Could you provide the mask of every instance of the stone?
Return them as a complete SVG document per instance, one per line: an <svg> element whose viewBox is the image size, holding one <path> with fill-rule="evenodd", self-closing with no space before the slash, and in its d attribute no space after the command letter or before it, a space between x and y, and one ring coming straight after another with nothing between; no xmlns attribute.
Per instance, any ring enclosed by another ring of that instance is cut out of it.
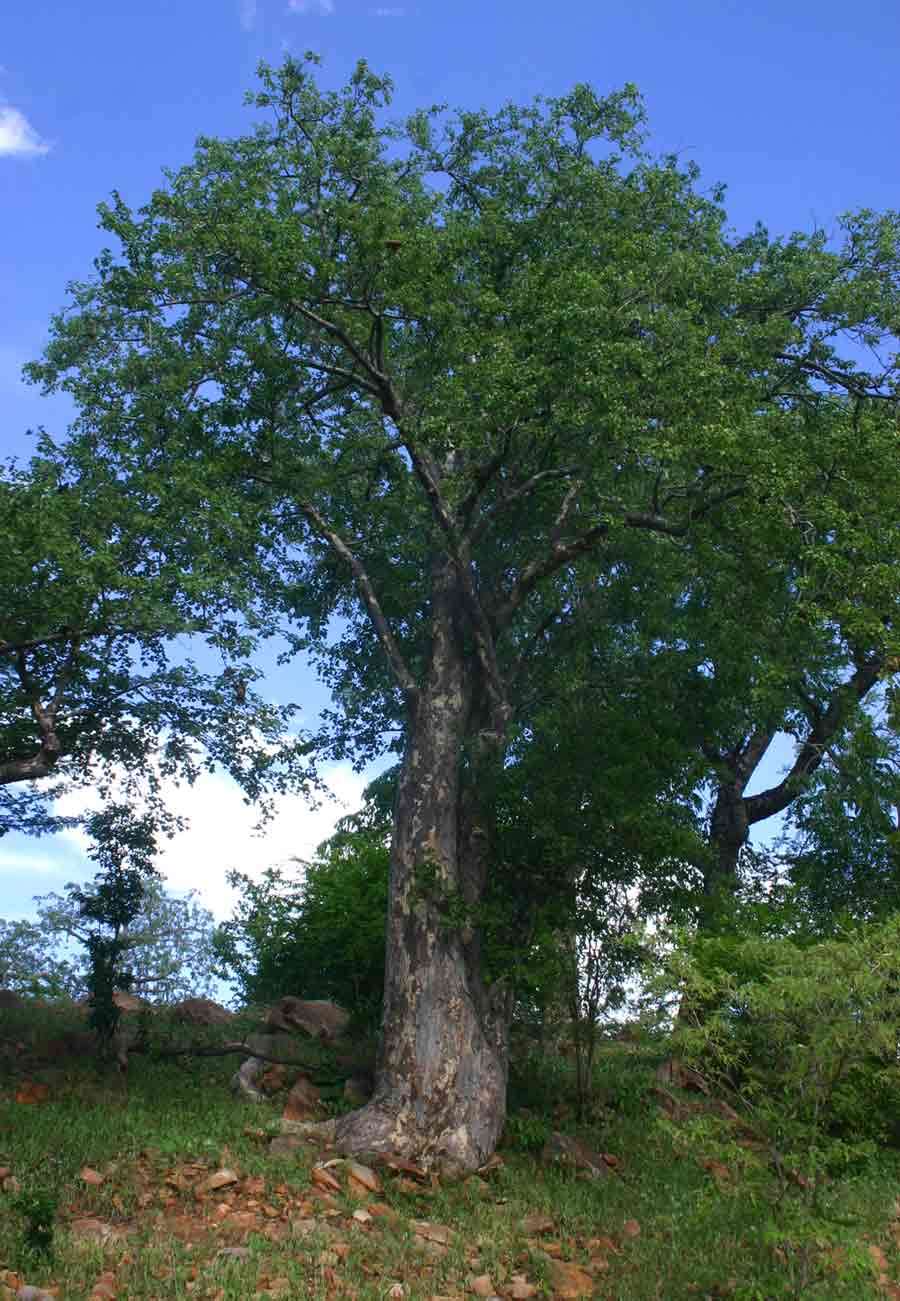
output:
<svg viewBox="0 0 900 1301"><path fill-rule="evenodd" d="M232 1093L256 1103L264 1101L266 1096L261 1086L262 1077L278 1065L291 1064L304 1065L308 1054L302 1042L289 1033L254 1033L247 1037L247 1047L252 1055L243 1062L231 1080Z"/></svg>
<svg viewBox="0 0 900 1301"><path fill-rule="evenodd" d="M126 991L115 990L113 994L113 1002L118 1009L125 1013L138 1013L145 1009L149 1009L149 1004L144 1000Z"/></svg>
<svg viewBox="0 0 900 1301"><path fill-rule="evenodd" d="M656 1078L660 1085L679 1088L688 1091L696 1091L708 1096L710 1090L709 1085L703 1076L697 1071L675 1056L666 1060L657 1068Z"/></svg>
<svg viewBox="0 0 900 1301"><path fill-rule="evenodd" d="M532 1213L523 1218L520 1225L522 1231L527 1235L539 1235L551 1232L555 1226L553 1218L548 1215L540 1213Z"/></svg>
<svg viewBox="0 0 900 1301"><path fill-rule="evenodd" d="M266 1023L270 1028L283 1031L300 1030L314 1038L330 1041L338 1038L345 1030L350 1018L346 1011L328 1000L305 1000L292 996L284 996L270 1008L266 1016Z"/></svg>
<svg viewBox="0 0 900 1301"><path fill-rule="evenodd" d="M196 1190L198 1194L203 1194L236 1184L241 1178L234 1170L223 1168L216 1171L202 1181Z"/></svg>
<svg viewBox="0 0 900 1301"><path fill-rule="evenodd" d="M549 1267L551 1283L555 1296L560 1298L571 1299L590 1297L594 1295L594 1283L590 1276L582 1269L570 1262L551 1260Z"/></svg>
<svg viewBox="0 0 900 1301"><path fill-rule="evenodd" d="M294 1084L288 1096L283 1113L283 1119L290 1121L306 1121L313 1120L321 1114L321 1097L319 1089L308 1077L301 1075Z"/></svg>
<svg viewBox="0 0 900 1301"><path fill-rule="evenodd" d="M348 1189L353 1194L376 1194L381 1192L382 1184L377 1174L369 1167L353 1160L348 1160L346 1166L348 1177Z"/></svg>
<svg viewBox="0 0 900 1301"><path fill-rule="evenodd" d="M187 999L173 1005L170 1009L172 1015L177 1021L187 1024L199 1026L212 1026L225 1024L233 1019L234 1014L224 1007L213 1000L206 998L199 997Z"/></svg>

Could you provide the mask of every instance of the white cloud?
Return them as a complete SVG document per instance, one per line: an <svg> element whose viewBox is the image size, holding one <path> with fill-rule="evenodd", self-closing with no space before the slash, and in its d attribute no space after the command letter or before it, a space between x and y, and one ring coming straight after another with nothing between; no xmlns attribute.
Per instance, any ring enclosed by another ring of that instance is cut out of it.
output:
<svg viewBox="0 0 900 1301"><path fill-rule="evenodd" d="M370 15L381 18L399 18L405 16L406 10L402 7L377 7L370 10Z"/></svg>
<svg viewBox="0 0 900 1301"><path fill-rule="evenodd" d="M330 16L334 14L335 10L334 0L288 0L288 12L303 15L309 15Z"/></svg>
<svg viewBox="0 0 900 1301"><path fill-rule="evenodd" d="M46 154L50 147L38 134L20 111L10 106L0 106L0 156L34 156Z"/></svg>
<svg viewBox="0 0 900 1301"><path fill-rule="evenodd" d="M156 866L175 892L197 889L203 903L220 919L230 916L235 898L226 881L226 873L233 868L255 878L267 867L310 857L318 844L330 835L338 819L360 807L363 790L371 778L355 773L348 764L327 768L322 774L335 799L325 800L315 809L297 795L276 798L274 818L258 833L254 830L258 815L244 803L238 786L224 773L203 774L192 786L167 786L163 794L170 810L190 820L188 829L161 844ZM57 803L56 812L75 814L85 808L84 796L74 792ZM84 851L88 842L80 831L60 832L60 837ZM91 864L85 859L85 879L93 874Z"/></svg>

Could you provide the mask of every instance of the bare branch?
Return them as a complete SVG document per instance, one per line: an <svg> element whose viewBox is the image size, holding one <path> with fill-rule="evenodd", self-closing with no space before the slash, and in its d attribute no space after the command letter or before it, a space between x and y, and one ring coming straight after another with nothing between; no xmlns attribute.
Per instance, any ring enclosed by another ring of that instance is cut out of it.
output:
<svg viewBox="0 0 900 1301"><path fill-rule="evenodd" d="M301 501L298 506L317 534L323 538L348 565L356 582L359 592L379 641L387 657L396 680L410 703L414 702L418 695L418 687L406 664L399 646L390 628L365 567L341 536L330 527L316 507L310 502Z"/></svg>
<svg viewBox="0 0 900 1301"><path fill-rule="evenodd" d="M542 483L570 477L577 472L577 466L565 466L557 469L541 471L534 474L511 491L505 494L482 515L473 530L471 536L473 541L480 539L491 525L498 514L516 502L522 500L538 488Z"/></svg>

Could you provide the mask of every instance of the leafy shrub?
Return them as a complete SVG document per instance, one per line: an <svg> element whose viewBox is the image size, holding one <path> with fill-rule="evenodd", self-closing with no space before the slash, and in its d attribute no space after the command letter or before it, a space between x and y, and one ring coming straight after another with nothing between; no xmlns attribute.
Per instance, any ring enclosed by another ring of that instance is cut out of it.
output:
<svg viewBox="0 0 900 1301"><path fill-rule="evenodd" d="M843 938L810 944L783 937L697 941L668 960L669 975L689 1007L703 1011L688 1017L674 1035L674 1051L704 1073L716 1089L731 1093L748 1113L754 1126L771 1142L786 1170L815 1190L825 1172L850 1167L900 1130L900 1067L897 1062L900 1027L900 914L885 922L845 933Z"/></svg>
<svg viewBox="0 0 900 1301"><path fill-rule="evenodd" d="M314 859L294 878L278 869L269 869L258 882L236 872L229 875L230 884L241 892L234 918L221 927L215 937L222 975L236 978L245 1003L265 1003L286 994L331 999L350 1010L358 1027L376 1026L381 1014L384 967L389 851L382 829L349 824L348 818L342 828L319 848Z"/></svg>

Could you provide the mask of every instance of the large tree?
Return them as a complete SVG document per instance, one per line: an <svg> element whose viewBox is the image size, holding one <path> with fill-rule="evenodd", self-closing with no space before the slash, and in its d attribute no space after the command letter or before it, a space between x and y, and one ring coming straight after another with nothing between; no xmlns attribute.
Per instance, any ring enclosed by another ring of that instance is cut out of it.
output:
<svg viewBox="0 0 900 1301"><path fill-rule="evenodd" d="M180 500L187 536L237 529L232 561L296 619L296 645L317 657L335 691L332 743L365 754L394 728L403 752L393 823L382 1055L372 1103L340 1121L339 1141L347 1151L389 1149L459 1170L475 1167L492 1151L503 1122L510 992L483 978L477 913L491 866L489 794L522 693L572 618L604 619L604 587L630 534L646 534L645 561L707 529L758 530L776 555L792 518L760 504L766 492L789 504L802 493L829 500L814 453L836 436L827 414L850 388L864 407L853 455L893 462L897 449L867 404L891 401L893 375L863 373L838 352L842 335L881 338L897 317L897 220L864 214L844 222L844 246L830 252L822 235L773 241L762 228L742 238L727 230L720 192L702 192L694 169L643 153L641 103L633 88L602 98L585 85L558 99L446 117L435 108L392 127L381 119L391 86L361 63L345 88L320 90L310 60L264 69L255 103L268 117L236 141L200 140L194 158L136 211L117 195L100 219L121 250L101 253L94 278L78 287L33 378L71 390L82 412L69 455L111 461L145 499ZM585 605L566 593L591 581L595 599ZM248 520L255 537L254 564L243 565ZM202 582L203 542L188 559Z"/></svg>

